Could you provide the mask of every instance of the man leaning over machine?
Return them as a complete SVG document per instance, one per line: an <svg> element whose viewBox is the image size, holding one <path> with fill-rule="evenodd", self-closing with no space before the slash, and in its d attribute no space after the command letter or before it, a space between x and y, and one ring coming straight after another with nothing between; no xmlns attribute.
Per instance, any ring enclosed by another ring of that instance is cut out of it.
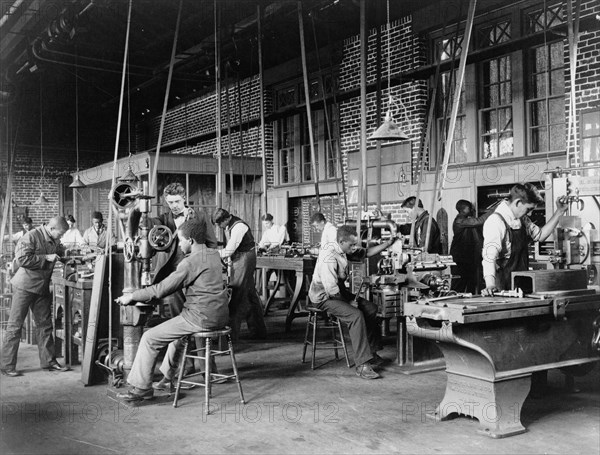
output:
<svg viewBox="0 0 600 455"><path fill-rule="evenodd" d="M358 241L357 233L351 226L340 226L337 231L337 241L325 246L319 253L309 291L309 299L315 307L326 311L335 316L341 321L348 325L351 341L355 355L356 375L364 379L375 379L381 376L373 370L373 366L379 366L385 362L376 352L379 347L379 333L377 319L377 306L371 302L354 295L346 288L345 281L348 276L348 260L361 260L379 253L395 243L396 237L390 239L382 244L365 249L357 247Z"/></svg>
<svg viewBox="0 0 600 455"><path fill-rule="evenodd" d="M534 224L528 215L534 210L537 205L544 202L538 190L530 183L514 185L511 189L508 198L499 204L495 211L486 221L483 227L484 243L482 253L482 262L485 284L484 295L490 295L499 290L511 290L511 272L528 270L528 242L533 241L544 241L551 234L558 223L560 217L566 212L568 205L565 197L558 198L556 202L557 209L545 225L541 228Z"/></svg>

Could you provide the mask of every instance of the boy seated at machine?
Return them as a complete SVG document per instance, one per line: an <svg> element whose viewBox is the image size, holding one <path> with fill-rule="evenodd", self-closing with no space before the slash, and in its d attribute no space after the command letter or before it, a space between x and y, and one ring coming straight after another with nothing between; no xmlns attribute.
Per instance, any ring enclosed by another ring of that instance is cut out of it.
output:
<svg viewBox="0 0 600 455"><path fill-rule="evenodd" d="M155 361L161 349L170 344L161 369L166 378L160 383L171 382L178 362L177 356L183 337L192 333L223 328L229 319L228 294L223 284L221 259L218 251L205 246L206 226L195 219L190 219L182 224L177 231L179 247L186 256L179 264L176 270L159 283L121 296L116 301L121 305L127 305L159 299L183 288L186 298L183 311L178 315L150 329L143 334L131 371L126 380L132 387L129 391L117 394L117 398L127 401L135 401L153 399L154 391L152 380Z"/></svg>

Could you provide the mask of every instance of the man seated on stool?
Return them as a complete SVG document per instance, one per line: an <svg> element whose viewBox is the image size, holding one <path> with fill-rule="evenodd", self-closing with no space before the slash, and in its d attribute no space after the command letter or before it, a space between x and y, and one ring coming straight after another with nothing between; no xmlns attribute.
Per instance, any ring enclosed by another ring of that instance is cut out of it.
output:
<svg viewBox="0 0 600 455"><path fill-rule="evenodd" d="M166 377L171 378L175 368L176 360L174 356L179 350L183 337L196 332L220 329L226 325L229 317L227 290L223 286L221 259L218 251L205 246L206 226L196 219L189 219L178 228L177 233L180 249L186 256L178 265L176 270L159 283L119 297L116 301L121 305L129 305L135 302L146 302L163 297L181 289L185 289L185 301L183 311L178 315L146 331L143 335L127 381L133 387L127 392L117 394L117 398L127 401L151 400L154 395L152 380L154 364L160 350L173 341L175 346L170 347L161 368Z"/></svg>
<svg viewBox="0 0 600 455"><path fill-rule="evenodd" d="M260 241L258 245L259 250L266 251L268 252L279 248L284 242L289 241L289 237L286 227L274 224L273 217L271 214L267 213L261 217L264 230Z"/></svg>
<svg viewBox="0 0 600 455"><path fill-rule="evenodd" d="M337 229L337 241L326 246L320 251L313 275L309 291L309 299L315 307L326 311L348 325L351 341L355 355L356 375L364 379L375 379L381 376L373 370L373 366L379 366L385 362L376 352L379 346L379 333L377 319L377 305L352 294L346 287L344 282L348 276L348 260L361 260L379 253L393 244L397 237L367 249L357 247L358 241L357 233L351 226L342 226Z"/></svg>

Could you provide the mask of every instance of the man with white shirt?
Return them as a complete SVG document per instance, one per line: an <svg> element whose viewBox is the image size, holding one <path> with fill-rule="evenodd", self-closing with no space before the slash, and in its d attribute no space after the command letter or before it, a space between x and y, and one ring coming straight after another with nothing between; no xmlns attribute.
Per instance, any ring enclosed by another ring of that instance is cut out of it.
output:
<svg viewBox="0 0 600 455"><path fill-rule="evenodd" d="M255 241L249 226L238 217L230 214L226 209L218 208L214 215L214 223L225 231L227 241L224 248L220 250L221 258L231 261L231 274L229 284L232 289L232 294L229 307L230 315L230 325L234 339L238 338L242 321L246 321L252 338L261 339L266 338L266 328L263 316L263 308L255 287L254 274L256 267Z"/></svg>
<svg viewBox="0 0 600 455"><path fill-rule="evenodd" d="M321 232L320 250L333 245L337 243L337 227L331 223L327 221L323 214L320 212L315 212L311 217L310 221L312 226L317 232Z"/></svg>
<svg viewBox="0 0 600 455"><path fill-rule="evenodd" d="M258 245L259 249L269 251L279 248L284 242L289 241L289 237L286 227L274 224L274 217L268 213L261 217L264 230L260 241Z"/></svg>
<svg viewBox="0 0 600 455"><path fill-rule="evenodd" d="M486 286L482 294L491 295L498 290L509 290L511 286L511 271L523 271L528 269L528 242L533 241L544 241L551 234L568 207L566 197L558 198L556 202L557 209L545 225L541 228L534 224L528 216L538 204L544 203L540 193L532 184L517 184L512 187L508 198L499 204L495 211L485 222L483 228L484 243L482 253L482 259L483 272Z"/></svg>

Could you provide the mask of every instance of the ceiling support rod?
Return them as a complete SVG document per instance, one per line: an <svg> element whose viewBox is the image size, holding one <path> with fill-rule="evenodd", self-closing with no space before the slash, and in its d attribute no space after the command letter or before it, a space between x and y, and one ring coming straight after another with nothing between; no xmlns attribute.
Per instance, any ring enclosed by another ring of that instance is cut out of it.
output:
<svg viewBox="0 0 600 455"><path fill-rule="evenodd" d="M173 40L171 56L165 94L164 98L163 107L158 137L157 141L153 172L149 181L151 193L156 194L157 188L157 178L159 159L166 116L171 85L176 54L176 51L182 12L183 0L180 0L179 5L176 26Z"/></svg>
<svg viewBox="0 0 600 455"><path fill-rule="evenodd" d="M426 239L424 247L427 253L430 236L433 213L436 200L441 201L446 182L448 164L452 149L456 122L464 80L467 58L469 51L470 40L472 33L475 12L477 0L471 0L469 6L467 16L467 20L462 43L462 49L458 71L456 78L453 96L454 95L450 119L444 149L444 159L443 164L440 170L439 190L435 184L434 190L427 228ZM435 194L437 190L437 199Z"/></svg>
<svg viewBox="0 0 600 455"><path fill-rule="evenodd" d="M222 151L221 122L221 92L220 61L221 58L220 51L221 44L220 39L220 12L218 8L218 1L214 0L214 49L215 59L214 63L215 67L215 96L216 110L215 115L216 119L216 148L215 153L217 160L216 193L217 193L216 202L218 207L223 207L223 190L222 192L223 180Z"/></svg>
<svg viewBox="0 0 600 455"><path fill-rule="evenodd" d="M368 204L367 185L367 157L366 134L367 125L366 114L367 107L366 104L367 56L367 44L366 5L366 0L361 0L360 3L360 152L361 179L359 189L357 205L357 231L360 240L360 232L362 215L363 211L367 211Z"/></svg>
<svg viewBox="0 0 600 455"><path fill-rule="evenodd" d="M112 173L111 185L115 184L118 157L118 153L123 112L123 107L129 50L129 45L131 26L131 20L133 0L129 0L126 35L125 38L125 46L123 58L121 84L118 113ZM107 239L105 249L105 253L108 257L108 302L112 302L112 264L113 256L110 252L110 246L112 243L112 227L113 211L109 209L108 216L108 220ZM109 303L108 328L108 333L113 334L112 319L113 305ZM108 336L108 352L112 352L112 336ZM109 192L109 199L112 198L111 192Z"/></svg>
<svg viewBox="0 0 600 455"><path fill-rule="evenodd" d="M313 173L317 211L321 212L321 207L319 189L319 177L314 142L310 96L307 62L306 57L306 52L304 34L304 30L302 6L302 2L298 0L298 10L299 32L301 51L303 74L305 101L309 137L311 157L311 162Z"/></svg>
<svg viewBox="0 0 600 455"><path fill-rule="evenodd" d="M262 214L268 213L267 188L267 171L265 137L265 123L264 100L264 89L263 66L262 43L262 11L259 3L257 6L257 14L258 34L257 38L258 42L259 79L259 96L260 118L260 132L259 130L261 147L262 169L262 201L261 208Z"/></svg>

